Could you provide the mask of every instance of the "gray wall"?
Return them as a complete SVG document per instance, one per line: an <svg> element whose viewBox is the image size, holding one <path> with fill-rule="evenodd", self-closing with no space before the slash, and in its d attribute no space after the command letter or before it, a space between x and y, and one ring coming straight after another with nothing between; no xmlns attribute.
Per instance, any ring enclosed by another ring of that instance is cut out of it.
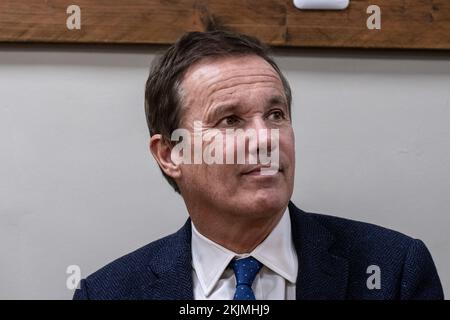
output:
<svg viewBox="0 0 450 320"><path fill-rule="evenodd" d="M83 277L116 258L177 229L187 217L183 202L167 185L147 150L148 137L143 110L143 92L149 64L157 48L52 46L23 46L1 45L0 53L0 298L69 299L74 293L66 288L66 266L80 265ZM441 53L321 51L277 50L276 57L294 89L294 117L297 153L297 175L293 200L304 210L325 213L370 222L394 229L423 240L432 252L448 297L450 293L450 190L450 65L448 57Z"/></svg>

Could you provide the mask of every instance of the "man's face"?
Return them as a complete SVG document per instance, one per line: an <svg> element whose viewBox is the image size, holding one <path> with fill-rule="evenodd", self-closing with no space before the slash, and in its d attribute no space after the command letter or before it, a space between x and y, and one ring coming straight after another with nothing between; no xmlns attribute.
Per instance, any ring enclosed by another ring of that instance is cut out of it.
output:
<svg viewBox="0 0 450 320"><path fill-rule="evenodd" d="M268 150L275 147L279 148L279 165L275 174L265 175L258 170L251 172L258 164L249 164L248 156L251 149L248 144L246 150L246 164L238 164L235 156L233 164L197 164L180 164L181 175L177 181L186 204L194 211L203 211L207 208L212 211L228 213L255 218L278 213L287 203L292 195L295 165L295 155L294 136L283 85L276 71L262 57L246 56L203 60L191 67L184 76L181 86L182 108L181 127L188 129L194 137L194 121L201 121L202 129L200 136L215 128L225 135L227 129L255 130L257 132L264 128L268 133ZM270 146L271 130L277 129L279 134L278 146ZM231 148L223 143L223 155L231 152L238 153L236 145ZM212 142L203 142L203 150Z"/></svg>

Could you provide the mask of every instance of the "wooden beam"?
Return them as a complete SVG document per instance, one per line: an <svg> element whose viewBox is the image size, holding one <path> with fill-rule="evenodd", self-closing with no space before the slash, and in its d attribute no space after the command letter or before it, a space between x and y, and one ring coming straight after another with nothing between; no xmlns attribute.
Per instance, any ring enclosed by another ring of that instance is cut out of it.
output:
<svg viewBox="0 0 450 320"><path fill-rule="evenodd" d="M186 31L202 31L223 27L257 36L266 43L275 46L308 47L385 48L422 49L450 49L450 0L351 0L349 8L342 11L302 11L295 8L290 0L38 0L0 0L0 42L98 43L155 44L170 44ZM66 27L67 7L74 4L81 8L81 30L70 30ZM381 30L369 30L366 25L366 21L369 16L366 12L368 5L377 4L381 9Z"/></svg>

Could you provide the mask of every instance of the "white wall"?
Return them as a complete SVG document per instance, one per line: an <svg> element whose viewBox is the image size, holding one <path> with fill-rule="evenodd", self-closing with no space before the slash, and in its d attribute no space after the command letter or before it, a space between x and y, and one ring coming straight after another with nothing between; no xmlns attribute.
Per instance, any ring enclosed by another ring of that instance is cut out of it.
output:
<svg viewBox="0 0 450 320"><path fill-rule="evenodd" d="M171 191L147 151L147 132L143 108L144 83L156 48L20 45L1 45L0 54L0 298L69 299L74 293L66 288L66 266L78 264L86 276L112 260L177 229L187 217L181 198ZM276 57L294 89L294 119L297 149L297 176L293 200L304 210L325 213L370 222L392 228L425 241L433 255L446 291L446 297L450 297L450 205L450 66L448 54L362 51L277 50Z"/></svg>

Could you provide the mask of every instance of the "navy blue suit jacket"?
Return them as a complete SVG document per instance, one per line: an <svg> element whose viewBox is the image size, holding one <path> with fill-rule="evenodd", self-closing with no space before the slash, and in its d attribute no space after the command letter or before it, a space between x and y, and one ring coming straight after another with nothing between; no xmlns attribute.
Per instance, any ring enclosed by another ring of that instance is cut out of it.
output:
<svg viewBox="0 0 450 320"><path fill-rule="evenodd" d="M336 217L304 212L290 202L289 207L293 240L298 257L299 267L296 285L296 299L443 299L443 290L432 257L423 242L393 231L377 226ZM193 299L193 287L191 257L191 227L189 218L186 223L178 232L149 244L125 256L114 261L81 281L80 288L74 293L74 299ZM371 264L380 267L380 289L368 289L367 280L372 274L366 271Z"/></svg>

